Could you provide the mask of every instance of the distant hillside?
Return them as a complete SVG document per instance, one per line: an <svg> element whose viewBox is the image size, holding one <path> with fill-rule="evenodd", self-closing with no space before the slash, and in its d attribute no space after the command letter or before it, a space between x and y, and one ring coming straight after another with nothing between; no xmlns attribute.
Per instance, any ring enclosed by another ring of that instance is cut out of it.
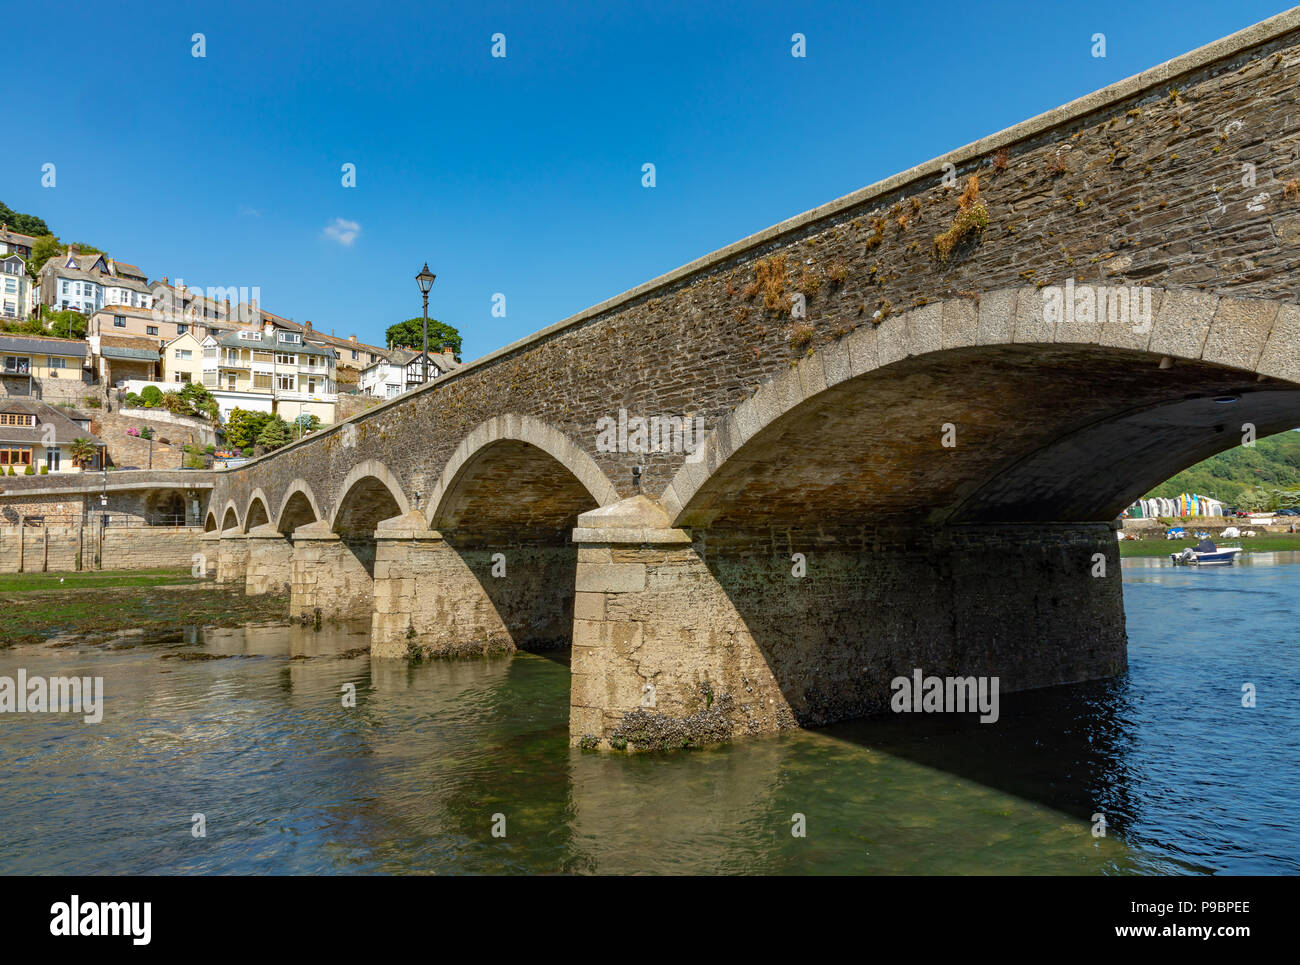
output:
<svg viewBox="0 0 1300 965"><path fill-rule="evenodd" d="M9 229L19 233L34 236L40 236L52 233L44 221L37 216L16 212L0 201L0 223L7 225Z"/></svg>
<svg viewBox="0 0 1300 965"><path fill-rule="evenodd" d="M1173 497L1185 492L1211 495L1231 505L1241 502L1243 495L1253 490L1267 490L1300 491L1300 432L1289 431L1258 440L1254 447L1239 447L1210 458L1176 475L1151 491L1148 496Z"/></svg>

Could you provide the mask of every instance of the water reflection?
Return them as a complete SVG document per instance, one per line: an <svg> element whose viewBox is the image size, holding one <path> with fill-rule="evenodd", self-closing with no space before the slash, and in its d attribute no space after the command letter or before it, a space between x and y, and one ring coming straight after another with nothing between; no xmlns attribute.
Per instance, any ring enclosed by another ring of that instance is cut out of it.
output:
<svg viewBox="0 0 1300 965"><path fill-rule="evenodd" d="M356 654L366 641L365 628L253 627L122 638L107 647L21 648L0 652L0 673L103 675L105 722L95 727L54 715L0 715L0 871L7 873L603 872L608 873L966 873L1297 872L1297 769L1291 744L1300 715L1294 691L1297 553L1212 572L1170 567L1163 559L1125 562L1131 671L1115 680L1005 696L996 726L933 714L875 719L686 753L628 756L584 753L567 745L568 667L563 657L531 655L407 665ZM1257 686L1259 706L1241 707L1241 683ZM1106 814L1108 835L1093 837L1092 815ZM190 835L193 815L206 818L207 838ZM506 837L492 836L495 815L504 815ZM356 689L356 707L344 706L347 685ZM790 834L801 819L807 837Z"/></svg>

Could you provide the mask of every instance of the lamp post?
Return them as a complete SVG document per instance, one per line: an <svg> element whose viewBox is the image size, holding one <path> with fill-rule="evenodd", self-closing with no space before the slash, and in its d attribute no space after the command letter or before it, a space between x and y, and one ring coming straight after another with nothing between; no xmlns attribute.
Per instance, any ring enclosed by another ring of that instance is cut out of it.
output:
<svg viewBox="0 0 1300 965"><path fill-rule="evenodd" d="M422 363L422 384L427 383L428 379L428 339L427 335L428 319L428 294L437 276L431 272L426 261L421 271L417 274L416 279L423 296Z"/></svg>

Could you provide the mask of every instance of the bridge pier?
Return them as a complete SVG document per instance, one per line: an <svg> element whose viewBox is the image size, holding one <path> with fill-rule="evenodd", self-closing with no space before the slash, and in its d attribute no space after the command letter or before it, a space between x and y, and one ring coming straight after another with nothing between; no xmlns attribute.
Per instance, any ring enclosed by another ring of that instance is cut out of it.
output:
<svg viewBox="0 0 1300 965"><path fill-rule="evenodd" d="M430 529L418 511L380 522L377 529L371 654L377 657L404 657L416 646L429 657L513 652L518 649L550 649L567 646L572 625L572 594L576 553L574 547L457 545L456 535Z"/></svg>
<svg viewBox="0 0 1300 965"><path fill-rule="evenodd" d="M358 538L346 539L331 530L327 522L319 521L299 527L293 531L290 564L290 612L291 616L320 613L323 618L349 619L369 618L372 612L373 588L374 541Z"/></svg>
<svg viewBox="0 0 1300 965"><path fill-rule="evenodd" d="M227 531L221 533L218 545L216 579L217 583L235 583L242 584L245 580L249 548L246 534Z"/></svg>
<svg viewBox="0 0 1300 965"><path fill-rule="evenodd" d="M270 523L250 530L246 537L247 555L245 589L247 595L278 594L284 595L290 591L291 575L292 542Z"/></svg>
<svg viewBox="0 0 1300 965"><path fill-rule="evenodd" d="M925 676L999 677L999 693L1114 675L1127 665L1117 543L1109 524L1017 525L920 529L831 542L807 537L803 576L793 558L801 541L791 533L790 549L773 550L773 535L673 529L651 501L638 497L581 516L574 537L579 549L573 644L570 736L574 744L595 738L603 746L683 746L890 711L891 680L921 670Z"/></svg>
<svg viewBox="0 0 1300 965"><path fill-rule="evenodd" d="M203 578L215 577L220 553L220 539L221 535L219 531L214 530L205 532L200 538L200 561L202 565L202 571L199 575Z"/></svg>

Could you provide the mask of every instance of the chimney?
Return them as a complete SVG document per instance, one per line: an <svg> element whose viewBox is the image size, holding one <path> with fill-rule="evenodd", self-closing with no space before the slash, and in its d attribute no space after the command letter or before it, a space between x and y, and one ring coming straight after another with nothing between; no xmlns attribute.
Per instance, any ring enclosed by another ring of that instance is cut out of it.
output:
<svg viewBox="0 0 1300 965"><path fill-rule="evenodd" d="M355 345L358 341L357 335L353 334L348 336L348 340Z"/></svg>
<svg viewBox="0 0 1300 965"><path fill-rule="evenodd" d="M442 354L447 358L454 361L454 351L452 347L448 345L444 345L442 349Z"/></svg>

